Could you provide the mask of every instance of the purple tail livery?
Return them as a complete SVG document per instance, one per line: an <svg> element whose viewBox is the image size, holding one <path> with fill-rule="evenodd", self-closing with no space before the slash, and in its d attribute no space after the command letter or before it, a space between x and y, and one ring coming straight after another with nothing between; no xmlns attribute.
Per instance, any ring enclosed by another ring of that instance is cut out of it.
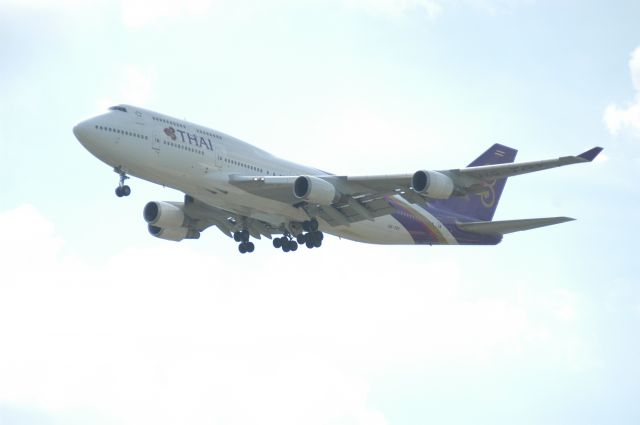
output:
<svg viewBox="0 0 640 425"><path fill-rule="evenodd" d="M492 220L505 185L507 177L495 179L485 183L484 188L486 190L460 197L431 202L431 206L435 208L449 211L475 220L488 221ZM518 150L499 144L495 144L487 150L467 166L472 167L510 163L514 162Z"/></svg>

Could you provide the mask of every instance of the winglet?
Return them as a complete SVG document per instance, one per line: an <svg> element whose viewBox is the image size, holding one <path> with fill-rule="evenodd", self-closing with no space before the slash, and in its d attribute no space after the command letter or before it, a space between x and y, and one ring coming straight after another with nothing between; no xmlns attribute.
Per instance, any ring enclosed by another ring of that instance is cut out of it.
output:
<svg viewBox="0 0 640 425"><path fill-rule="evenodd" d="M590 162L594 160L603 149L602 147L595 147L577 156L580 158Z"/></svg>

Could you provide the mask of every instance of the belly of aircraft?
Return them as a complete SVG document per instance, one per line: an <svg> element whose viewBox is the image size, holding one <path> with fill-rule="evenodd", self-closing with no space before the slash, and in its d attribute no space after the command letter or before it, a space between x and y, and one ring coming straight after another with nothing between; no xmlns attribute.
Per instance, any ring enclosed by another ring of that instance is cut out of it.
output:
<svg viewBox="0 0 640 425"><path fill-rule="evenodd" d="M372 221L364 221L353 223L349 226L326 227L321 230L339 237L360 242L375 244L404 245L411 245L415 243L410 234L402 225L402 224L390 215L379 217Z"/></svg>

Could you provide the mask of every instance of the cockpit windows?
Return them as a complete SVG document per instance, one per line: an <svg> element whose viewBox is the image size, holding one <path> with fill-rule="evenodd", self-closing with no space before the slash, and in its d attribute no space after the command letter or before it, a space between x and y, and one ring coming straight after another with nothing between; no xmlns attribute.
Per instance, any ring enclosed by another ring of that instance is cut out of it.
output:
<svg viewBox="0 0 640 425"><path fill-rule="evenodd" d="M113 106L108 109L110 110L114 110L121 111L126 113L127 111L125 107L119 106Z"/></svg>

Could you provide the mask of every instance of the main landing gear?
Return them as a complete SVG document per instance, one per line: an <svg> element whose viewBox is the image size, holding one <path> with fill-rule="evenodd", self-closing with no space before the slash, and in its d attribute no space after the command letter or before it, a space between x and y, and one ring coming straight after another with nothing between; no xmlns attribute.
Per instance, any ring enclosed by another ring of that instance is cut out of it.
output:
<svg viewBox="0 0 640 425"><path fill-rule="evenodd" d="M318 230L318 223L316 219L309 220L302 223L303 230L307 232L307 233L302 232L294 238L291 234L287 233L283 236L273 240L273 246L277 249L281 249L285 252L296 251L299 245L304 245L309 249L321 247L324 236L322 232Z"/></svg>
<svg viewBox="0 0 640 425"><path fill-rule="evenodd" d="M239 243L238 249L241 254L247 253L251 253L255 250L255 245L249 241L250 235L248 230L244 229L244 230L234 233L234 240Z"/></svg>
<svg viewBox="0 0 640 425"><path fill-rule="evenodd" d="M316 230L316 231L309 232L305 234L303 233L299 234L296 239L297 239L298 244L304 244L308 249L317 248L321 247L324 236L322 232Z"/></svg>
<svg viewBox="0 0 640 425"><path fill-rule="evenodd" d="M279 249L281 248L284 252L290 252L298 250L298 243L293 239L291 235L287 233L283 236L279 238L275 238L273 241L274 248Z"/></svg>
<svg viewBox="0 0 640 425"><path fill-rule="evenodd" d="M300 245L305 245L309 249L321 247L324 236L322 232L318 230L318 223L316 218L302 223L302 231L295 238L290 232L286 231L283 236L273 239L273 246L277 249L282 249L283 252L293 252L297 251ZM250 240L250 232L246 229L233 233L234 240L239 243L238 249L241 254L250 253L254 252L255 246ZM299 231L299 226L296 230Z"/></svg>
<svg viewBox="0 0 640 425"><path fill-rule="evenodd" d="M115 190L116 197L125 197L130 195L131 191L130 187L124 184L125 180L129 178L126 174L120 167L117 167L113 170L119 174L119 182L118 186Z"/></svg>
<svg viewBox="0 0 640 425"><path fill-rule="evenodd" d="M317 248L321 247L324 236L322 232L318 230L318 222L314 217L312 220L306 221L302 223L303 230L308 233L302 233L297 236L297 242L300 244L305 244L308 249Z"/></svg>

